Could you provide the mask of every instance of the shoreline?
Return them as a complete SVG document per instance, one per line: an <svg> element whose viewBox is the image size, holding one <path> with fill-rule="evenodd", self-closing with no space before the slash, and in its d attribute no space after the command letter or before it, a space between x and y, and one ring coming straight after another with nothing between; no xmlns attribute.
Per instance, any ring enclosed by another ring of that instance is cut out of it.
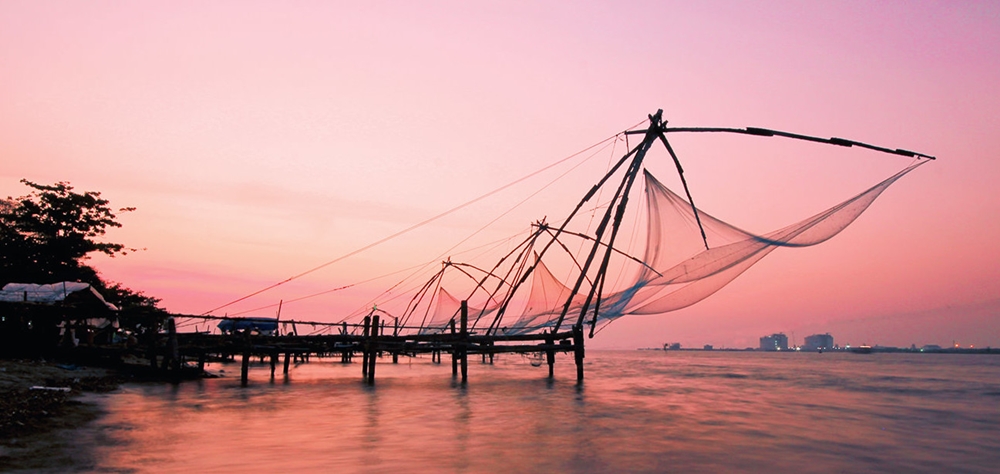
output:
<svg viewBox="0 0 1000 474"><path fill-rule="evenodd" d="M47 470L55 472L86 470L91 463L88 453L76 452L67 442L65 432L81 428L101 416L102 410L98 405L79 399L89 393L106 393L116 390L127 379L118 371L111 368L80 366L42 360L0 359L0 447L0 470L23 471ZM58 390L35 389L31 387L50 387Z"/></svg>

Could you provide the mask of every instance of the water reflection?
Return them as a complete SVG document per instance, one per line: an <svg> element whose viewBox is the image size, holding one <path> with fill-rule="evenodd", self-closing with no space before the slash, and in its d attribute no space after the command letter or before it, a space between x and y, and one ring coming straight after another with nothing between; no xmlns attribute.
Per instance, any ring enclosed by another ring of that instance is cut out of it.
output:
<svg viewBox="0 0 1000 474"><path fill-rule="evenodd" d="M454 383L448 364L430 364L429 358L380 364L375 388L361 383L359 364L340 364L339 359L294 365L285 384L270 384L267 363L252 367L249 387L241 388L238 379L225 378L170 385L132 385L101 400L109 413L88 430L101 436L80 436L77 448L95 453L96 470L148 472L269 472L273 471L402 472L631 472L767 470L772 471L918 471L987 472L1000 462L1000 358L993 356L786 354L619 352L589 353L586 384L576 384L573 363L556 364L556 380L546 380L547 367L535 368L517 358L499 358L494 365L471 364L468 385Z"/></svg>
<svg viewBox="0 0 1000 474"><path fill-rule="evenodd" d="M466 471L469 467L468 456L469 452L470 424L472 417L472 412L469 403L467 390L467 386L461 386L454 391L454 395L455 413L454 417L455 433L455 448L456 468L460 471Z"/></svg>
<svg viewBox="0 0 1000 474"><path fill-rule="evenodd" d="M362 450L366 455L362 461L368 466L378 465L380 460L378 456L380 447L382 440L379 423L380 417L380 409L378 392L375 388L365 384L362 389L366 396L366 402L365 421L362 446Z"/></svg>

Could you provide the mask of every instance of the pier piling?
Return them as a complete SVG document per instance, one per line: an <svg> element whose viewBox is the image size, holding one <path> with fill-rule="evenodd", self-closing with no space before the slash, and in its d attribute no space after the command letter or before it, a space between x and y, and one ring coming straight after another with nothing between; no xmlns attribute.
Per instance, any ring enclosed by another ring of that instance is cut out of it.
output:
<svg viewBox="0 0 1000 474"><path fill-rule="evenodd" d="M401 355L416 356L430 353L432 364L441 364L444 353L451 353L453 379L465 385L469 380L469 357L475 357L492 362L497 354L545 354L548 367L547 377L554 378L554 364L557 353L574 353L578 381L583 381L584 335L582 328L576 327L560 332L551 330L541 334L509 334L486 332L478 335L470 325L468 303L464 302L444 332L402 332L419 328L405 327L397 321L384 321L380 315L369 314L363 322L332 334L284 335L257 334L253 328L220 334L192 333L171 333L169 322L162 334L151 336L150 347L156 347L155 357L158 369L174 371L187 360L196 360L202 370L208 361L234 361L240 356L240 382L243 387L249 385L249 368L255 357L268 364L272 383L283 354L282 374L287 378L293 361L306 363L313 354L320 357L340 357L341 361L349 363L353 355L360 353L363 358L362 369L363 382L370 385L375 384L377 360L382 354L396 358ZM341 330L341 323L330 324Z"/></svg>
<svg viewBox="0 0 1000 474"><path fill-rule="evenodd" d="M457 377L458 373L458 356L454 347L451 352L452 356L452 372L453 378ZM453 336L456 334L456 329L455 320L451 318L450 325L450 329Z"/></svg>
<svg viewBox="0 0 1000 474"><path fill-rule="evenodd" d="M584 379L584 368L583 363L585 354L584 351L584 343L583 330L581 326L574 326L573 333L573 339L574 353L577 372L577 379L578 383L582 383Z"/></svg>
<svg viewBox="0 0 1000 474"><path fill-rule="evenodd" d="M544 342L548 347L546 350L546 358L548 366L548 379L554 379L554 374L555 352L553 347L555 342L553 337L547 337Z"/></svg>
<svg viewBox="0 0 1000 474"><path fill-rule="evenodd" d="M461 320L460 333L461 341L459 345L459 349L461 358L461 381L463 385L467 382L468 372L468 305L466 300L461 300L461 306L460 315Z"/></svg>
<svg viewBox="0 0 1000 474"><path fill-rule="evenodd" d="M369 350L368 361L369 365L368 372L368 377L367 381L369 385L374 385L375 379L376 360L378 352L379 315L374 315L372 318L372 330L369 341Z"/></svg>
<svg viewBox="0 0 1000 474"><path fill-rule="evenodd" d="M364 340L362 343L362 375L364 380L367 380L368 376L369 351L368 348L369 341L368 340L369 332L371 329L371 316L365 316L362 337L363 335Z"/></svg>

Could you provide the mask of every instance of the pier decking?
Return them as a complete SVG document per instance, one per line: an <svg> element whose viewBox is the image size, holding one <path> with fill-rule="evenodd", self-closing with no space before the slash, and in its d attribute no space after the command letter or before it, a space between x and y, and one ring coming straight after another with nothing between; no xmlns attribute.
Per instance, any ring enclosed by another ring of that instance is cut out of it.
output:
<svg viewBox="0 0 1000 474"><path fill-rule="evenodd" d="M376 361L382 356L390 356L393 364L402 356L431 355L433 362L442 363L442 354L451 354L452 375L466 384L468 380L468 361L470 356L480 356L484 362L492 363L494 355L504 353L530 354L534 353L545 354L549 377L553 378L556 353L573 353L579 382L583 380L584 338L582 327L573 327L570 331L536 334L476 334L468 330L468 306L463 303L460 322L452 321L448 331L434 334L420 334L413 328L383 325L378 315L367 316L362 324L327 324L339 328L341 333L317 335L260 335L248 330L229 334L177 333L174 319L168 320L168 332L148 342L147 357L152 365L167 371L178 371L190 361L197 361L200 370L208 360L235 360L236 355L241 357L241 385L249 384L249 363L255 357L269 359L272 378L283 356L283 373L287 375L292 358L307 359L313 357L340 357L342 362L351 363L357 355L361 356L361 376L370 386L376 382ZM177 317L205 318L201 316L177 315Z"/></svg>

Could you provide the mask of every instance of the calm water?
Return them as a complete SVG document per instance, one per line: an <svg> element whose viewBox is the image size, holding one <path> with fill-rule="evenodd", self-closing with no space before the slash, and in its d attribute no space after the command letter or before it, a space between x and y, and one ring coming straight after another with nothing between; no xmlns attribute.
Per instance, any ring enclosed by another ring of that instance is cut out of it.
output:
<svg viewBox="0 0 1000 474"><path fill-rule="evenodd" d="M250 388L239 388L239 365L217 366L233 376L176 385L127 385L118 393L92 397L109 412L87 428L68 434L73 448L90 454L86 470L117 472L715 472L1000 472L1000 357L987 355L795 354L654 351L590 352L587 359L587 381L577 388L572 357L557 358L555 382L546 381L546 367L533 367L519 356L505 356L491 366L470 360L470 383L464 389L452 381L448 357L442 365L431 364L429 357L390 364L388 359L379 360L377 386L369 389L360 382L360 363L344 365L333 359L299 365L272 383L265 365L252 368Z"/></svg>

